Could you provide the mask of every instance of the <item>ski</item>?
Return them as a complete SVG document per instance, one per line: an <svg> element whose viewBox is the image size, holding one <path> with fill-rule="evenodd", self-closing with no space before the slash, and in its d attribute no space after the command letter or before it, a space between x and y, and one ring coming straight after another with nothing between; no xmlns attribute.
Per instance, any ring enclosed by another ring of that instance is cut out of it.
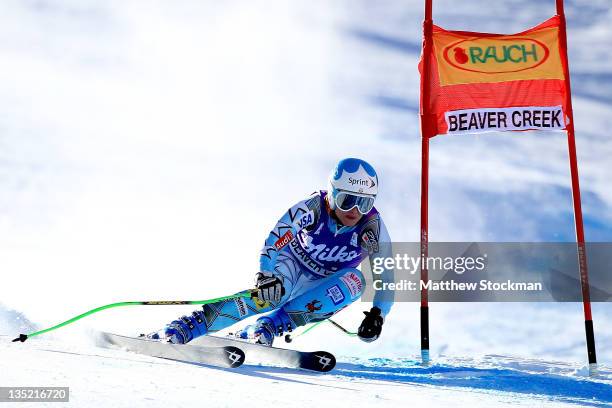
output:
<svg viewBox="0 0 612 408"><path fill-rule="evenodd" d="M98 344L104 347L115 346L139 354L190 363L198 363L215 366L229 368L238 368L245 360L245 354L239 345L235 345L229 344L225 345L213 346L185 344L174 344L141 338L130 337L104 332L98 334Z"/></svg>
<svg viewBox="0 0 612 408"><path fill-rule="evenodd" d="M321 372L329 372L335 367L336 359L331 353L324 351L306 352L273 347L250 343L244 341L228 338L217 337L208 335L200 337L192 341L192 344L205 346L222 347L231 346L239 348L245 352L247 364L253 364L272 365L282 367L295 368Z"/></svg>

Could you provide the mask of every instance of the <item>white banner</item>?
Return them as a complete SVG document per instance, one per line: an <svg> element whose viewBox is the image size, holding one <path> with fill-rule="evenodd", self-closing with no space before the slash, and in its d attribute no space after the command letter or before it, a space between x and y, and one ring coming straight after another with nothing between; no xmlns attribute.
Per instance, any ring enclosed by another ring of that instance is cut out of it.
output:
<svg viewBox="0 0 612 408"><path fill-rule="evenodd" d="M530 106L528 107L496 108L489 108L458 110L445 112L445 118L448 129L448 134L461 134L504 131L533 130L541 130L546 131L561 130L565 128L565 123L563 111L561 106L539 107Z"/></svg>

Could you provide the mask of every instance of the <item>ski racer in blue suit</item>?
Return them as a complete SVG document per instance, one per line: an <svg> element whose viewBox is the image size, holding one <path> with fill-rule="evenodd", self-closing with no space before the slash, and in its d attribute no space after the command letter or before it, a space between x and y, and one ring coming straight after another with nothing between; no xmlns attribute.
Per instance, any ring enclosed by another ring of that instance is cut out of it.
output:
<svg viewBox="0 0 612 408"><path fill-rule="evenodd" d="M366 281L357 266L368 256L371 263L375 257L391 257L390 239L381 217L374 205L378 190L378 177L373 167L362 159L348 158L339 162L330 175L328 190L316 192L293 206L282 216L268 236L260 255L260 271L256 275L256 295L251 298L240 297L205 305L199 310L173 321L160 331L149 335L152 339L164 339L173 343L186 343L197 337L224 329L247 317L262 314L254 323L237 332L235 336L271 346L275 338L302 325L327 319L362 296ZM376 340L380 335L384 319L391 309L393 299L388 292L376 292L371 310L363 312L366 316L358 330L359 338L368 342ZM385 270L381 275L383 282L393 282L393 270Z"/></svg>

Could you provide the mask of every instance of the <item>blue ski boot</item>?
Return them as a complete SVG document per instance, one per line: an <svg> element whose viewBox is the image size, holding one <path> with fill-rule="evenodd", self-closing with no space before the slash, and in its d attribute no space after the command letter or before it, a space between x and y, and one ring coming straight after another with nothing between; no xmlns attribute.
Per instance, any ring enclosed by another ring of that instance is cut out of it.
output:
<svg viewBox="0 0 612 408"><path fill-rule="evenodd" d="M293 330L293 325L287 313L282 308L274 311L268 315L260 318L253 324L247 326L234 334L236 338L249 341L266 346L272 346L275 336L281 336L285 331L290 332Z"/></svg>
<svg viewBox="0 0 612 408"><path fill-rule="evenodd" d="M185 344L195 338L203 335L207 333L207 329L204 320L204 315L203 311L196 310L189 316L185 316L173 321L161 330L151 333L145 336L147 339L168 342L176 344Z"/></svg>
<svg viewBox="0 0 612 408"><path fill-rule="evenodd" d="M270 321L270 319L265 318L258 320L255 324L249 325L235 333L234 336L239 339L267 346L272 346L274 339L274 335L268 322L262 321L265 319Z"/></svg>
<svg viewBox="0 0 612 408"><path fill-rule="evenodd" d="M180 331L174 327L166 326L166 327L157 331L147 334L141 334L140 337L144 337L145 339L150 340L162 342L166 342L176 344L184 344L185 342L184 332Z"/></svg>

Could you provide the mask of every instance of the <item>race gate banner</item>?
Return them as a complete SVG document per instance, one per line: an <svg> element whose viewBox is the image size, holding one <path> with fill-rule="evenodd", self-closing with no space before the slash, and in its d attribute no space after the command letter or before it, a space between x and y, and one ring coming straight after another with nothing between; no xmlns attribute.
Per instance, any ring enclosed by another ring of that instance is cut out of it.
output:
<svg viewBox="0 0 612 408"><path fill-rule="evenodd" d="M570 123L568 105L570 96L564 73L567 62L560 38L560 16L555 16L535 27L520 33L509 35L453 31L449 31L433 25L432 46L428 54L423 53L419 67L421 75L421 118L424 138L438 135L489 132L493 131L562 130ZM430 70L427 82L423 71L423 58L430 58ZM425 87L428 91L428 101L424 100Z"/></svg>

